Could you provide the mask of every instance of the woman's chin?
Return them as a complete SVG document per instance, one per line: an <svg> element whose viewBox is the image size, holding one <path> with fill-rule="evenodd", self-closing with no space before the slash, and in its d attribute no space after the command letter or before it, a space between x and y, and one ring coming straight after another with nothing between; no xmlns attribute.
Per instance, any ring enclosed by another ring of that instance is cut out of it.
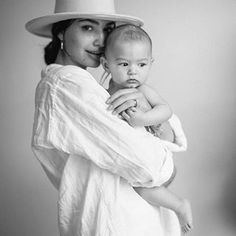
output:
<svg viewBox="0 0 236 236"><path fill-rule="evenodd" d="M95 68L99 67L100 65L100 61L96 61L98 62L94 62L89 65L88 66L88 67Z"/></svg>

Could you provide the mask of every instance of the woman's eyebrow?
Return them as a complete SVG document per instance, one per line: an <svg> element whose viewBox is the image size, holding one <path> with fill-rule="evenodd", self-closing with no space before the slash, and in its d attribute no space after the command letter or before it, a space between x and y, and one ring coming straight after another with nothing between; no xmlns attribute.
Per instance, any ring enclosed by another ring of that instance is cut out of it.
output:
<svg viewBox="0 0 236 236"><path fill-rule="evenodd" d="M95 21L97 20L89 19L80 19L79 22L85 22L83 21L89 22L94 24L99 25L99 22Z"/></svg>
<svg viewBox="0 0 236 236"><path fill-rule="evenodd" d="M79 22L90 22L88 23L99 25L99 22L95 20L91 19L79 19ZM115 24L114 22L110 22L106 24L106 28L107 27L113 26L114 28Z"/></svg>

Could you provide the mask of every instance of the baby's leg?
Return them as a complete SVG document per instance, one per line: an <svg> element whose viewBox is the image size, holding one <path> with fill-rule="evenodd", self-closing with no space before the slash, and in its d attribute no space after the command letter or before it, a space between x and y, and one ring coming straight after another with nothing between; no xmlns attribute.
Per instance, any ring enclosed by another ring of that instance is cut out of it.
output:
<svg viewBox="0 0 236 236"><path fill-rule="evenodd" d="M175 211L178 217L182 230L184 233L188 232L192 227L193 229L192 218L192 213L190 204L188 200L184 199L181 198L177 196L164 186L159 186L161 187L147 188L136 187L135 190L141 197L151 204L155 206L161 206L172 210Z"/></svg>

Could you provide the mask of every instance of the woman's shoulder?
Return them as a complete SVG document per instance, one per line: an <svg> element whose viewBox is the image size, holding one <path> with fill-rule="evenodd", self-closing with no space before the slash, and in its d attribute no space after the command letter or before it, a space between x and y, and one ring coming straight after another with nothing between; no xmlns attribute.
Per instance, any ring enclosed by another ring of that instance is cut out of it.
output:
<svg viewBox="0 0 236 236"><path fill-rule="evenodd" d="M54 86L58 85L59 82L63 87L73 86L80 87L94 87L98 86L98 84L95 78L87 71L77 66L70 65L62 66L64 65L52 64L47 66L42 70L41 75L41 82L49 82Z"/></svg>
<svg viewBox="0 0 236 236"><path fill-rule="evenodd" d="M61 79L70 78L74 76L86 77L93 78L91 74L87 71L77 66L71 65L63 65L55 64L51 64L47 66L42 70L42 77L56 77Z"/></svg>
<svg viewBox="0 0 236 236"><path fill-rule="evenodd" d="M71 65L61 66L63 65L54 64L53 64L46 66L42 71L41 78L42 76L40 83L39 82L40 87L49 87L51 92L51 90L55 91L60 88L64 91L68 91L70 93L77 93L78 91L82 92L83 91L87 93L96 94L103 94L105 90L96 80L89 72L79 67Z"/></svg>

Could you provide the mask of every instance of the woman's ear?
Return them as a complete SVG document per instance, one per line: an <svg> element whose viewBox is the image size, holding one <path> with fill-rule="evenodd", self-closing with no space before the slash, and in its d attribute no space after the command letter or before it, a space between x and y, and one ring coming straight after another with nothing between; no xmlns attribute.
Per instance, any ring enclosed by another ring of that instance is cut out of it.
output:
<svg viewBox="0 0 236 236"><path fill-rule="evenodd" d="M100 62L104 69L107 73L110 73L109 67L106 59L103 55L102 57L101 55Z"/></svg>
<svg viewBox="0 0 236 236"><path fill-rule="evenodd" d="M64 39L63 35L64 37L63 32L62 34L61 32L57 35L60 40L60 41L64 41Z"/></svg>

